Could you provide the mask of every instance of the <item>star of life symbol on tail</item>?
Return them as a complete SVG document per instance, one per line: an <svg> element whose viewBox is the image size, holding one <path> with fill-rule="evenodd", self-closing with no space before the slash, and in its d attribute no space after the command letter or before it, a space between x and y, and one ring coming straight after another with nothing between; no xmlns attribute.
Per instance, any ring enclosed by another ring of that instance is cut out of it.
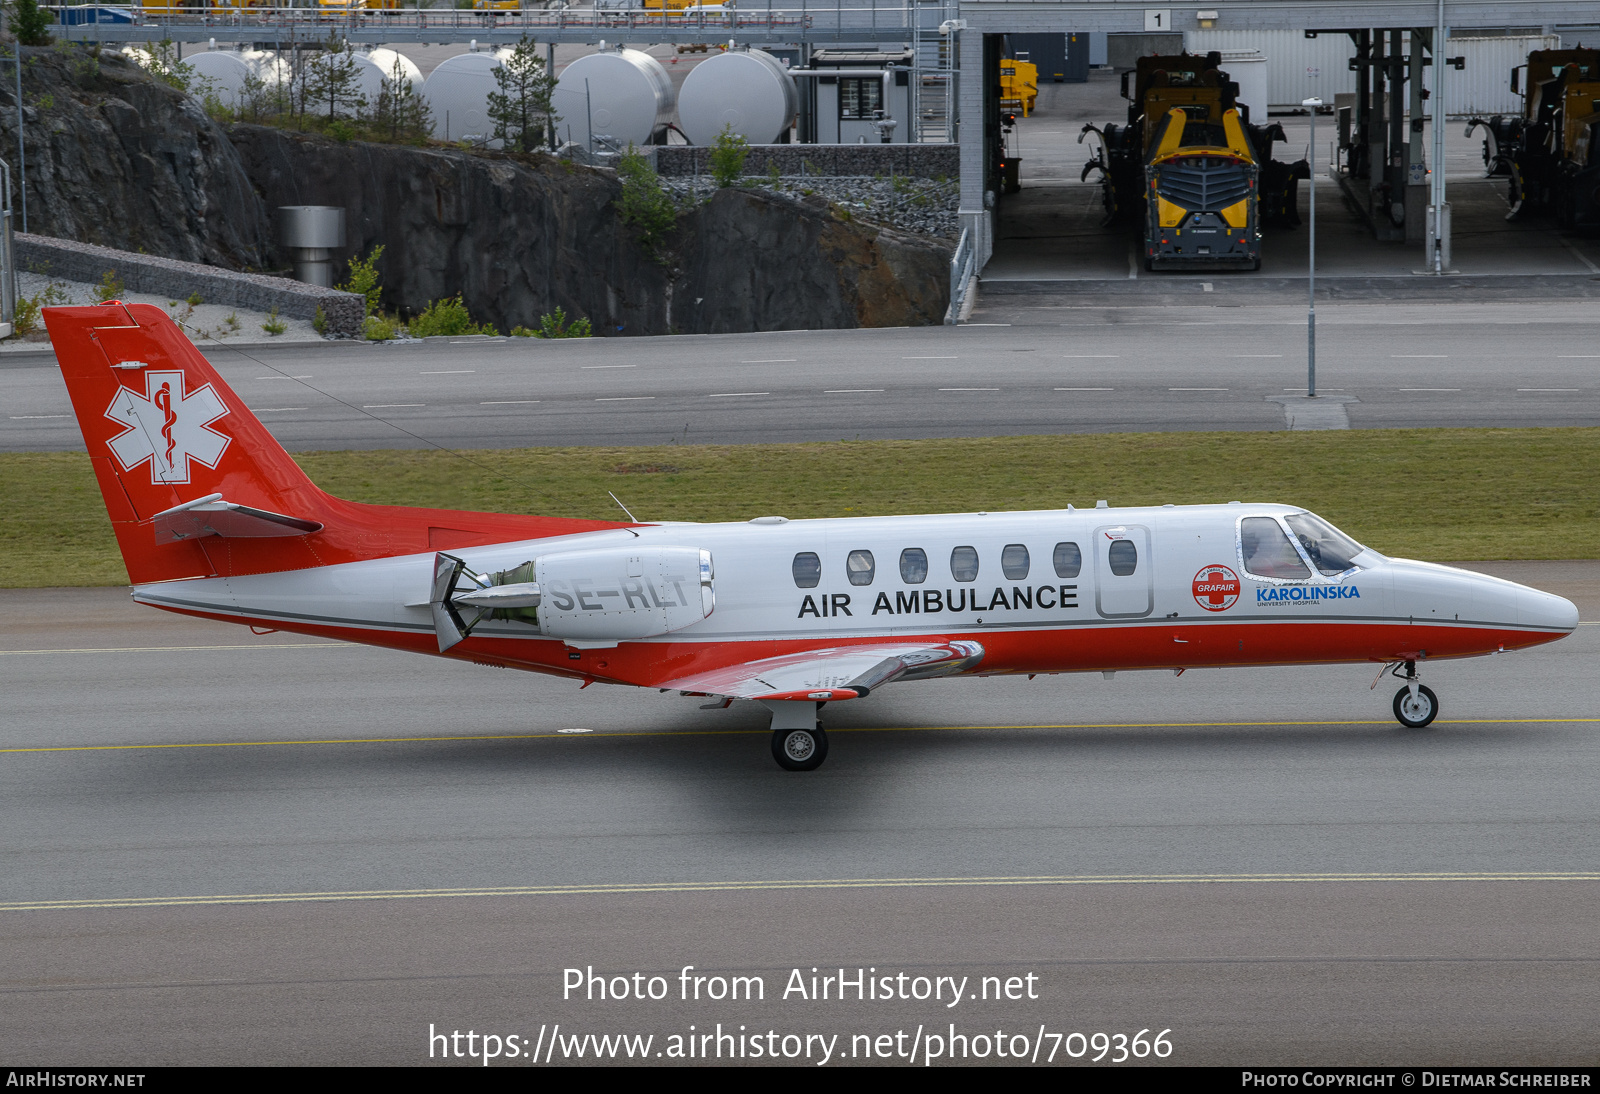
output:
<svg viewBox="0 0 1600 1094"><path fill-rule="evenodd" d="M184 484L191 481L190 460L195 460L214 470L232 439L209 428L210 423L230 412L209 383L186 395L183 371L148 371L144 374L146 393L143 397L132 389L121 386L105 415L127 429L108 443L125 472L149 460L152 484Z"/></svg>

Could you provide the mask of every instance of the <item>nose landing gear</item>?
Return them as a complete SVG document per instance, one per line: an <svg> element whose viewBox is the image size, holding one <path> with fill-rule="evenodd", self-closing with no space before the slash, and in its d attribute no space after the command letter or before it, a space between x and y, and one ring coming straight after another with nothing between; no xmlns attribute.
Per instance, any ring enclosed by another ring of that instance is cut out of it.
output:
<svg viewBox="0 0 1600 1094"><path fill-rule="evenodd" d="M1405 681L1405 685L1395 694L1392 705L1395 716L1400 723L1407 728L1418 729L1426 727L1436 718L1439 708L1437 697L1431 689L1421 684L1415 660L1409 660L1404 662L1397 662L1387 667L1392 675Z"/></svg>

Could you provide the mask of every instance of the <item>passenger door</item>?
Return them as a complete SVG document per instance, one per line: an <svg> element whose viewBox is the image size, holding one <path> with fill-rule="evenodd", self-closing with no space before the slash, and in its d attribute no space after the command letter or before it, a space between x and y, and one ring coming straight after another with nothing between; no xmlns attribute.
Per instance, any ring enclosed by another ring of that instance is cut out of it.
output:
<svg viewBox="0 0 1600 1094"><path fill-rule="evenodd" d="M1135 618L1149 615L1153 608L1154 569L1150 549L1150 536L1147 527L1135 525L1119 525L1096 528L1094 538L1097 613L1103 618Z"/></svg>

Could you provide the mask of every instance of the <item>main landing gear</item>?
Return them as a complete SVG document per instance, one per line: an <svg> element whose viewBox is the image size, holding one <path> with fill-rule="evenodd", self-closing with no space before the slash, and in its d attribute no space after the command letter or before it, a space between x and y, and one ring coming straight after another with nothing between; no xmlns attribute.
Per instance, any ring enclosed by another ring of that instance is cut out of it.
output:
<svg viewBox="0 0 1600 1094"><path fill-rule="evenodd" d="M1397 720L1407 728L1418 729L1426 727L1436 718L1439 708L1438 699L1432 690L1421 684L1415 660L1394 663L1390 670L1390 674L1407 682L1395 695L1392 706Z"/></svg>
<svg viewBox="0 0 1600 1094"><path fill-rule="evenodd" d="M820 703L801 701L765 701L764 705L772 711L772 730L771 747L774 758L779 766L789 771L813 771L822 764L828 754L828 741L825 733L818 724L817 713Z"/></svg>

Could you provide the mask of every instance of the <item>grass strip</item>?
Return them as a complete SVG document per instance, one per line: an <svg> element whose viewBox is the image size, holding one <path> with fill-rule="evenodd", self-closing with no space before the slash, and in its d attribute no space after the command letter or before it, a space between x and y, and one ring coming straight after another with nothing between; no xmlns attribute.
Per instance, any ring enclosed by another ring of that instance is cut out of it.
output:
<svg viewBox="0 0 1600 1094"><path fill-rule="evenodd" d="M1600 428L1539 428L1108 434L762 445L549 448L471 451L469 461L435 450L313 452L296 457L314 481L331 493L357 501L580 517L619 517L606 491L616 493L641 520L720 521L777 513L792 518L1085 507L1104 497L1114 505L1274 500L1312 508L1363 542L1389 554L1441 560L1600 558ZM0 503L8 517L0 530L0 588L122 584L127 580L86 455L79 453L0 454Z"/></svg>

